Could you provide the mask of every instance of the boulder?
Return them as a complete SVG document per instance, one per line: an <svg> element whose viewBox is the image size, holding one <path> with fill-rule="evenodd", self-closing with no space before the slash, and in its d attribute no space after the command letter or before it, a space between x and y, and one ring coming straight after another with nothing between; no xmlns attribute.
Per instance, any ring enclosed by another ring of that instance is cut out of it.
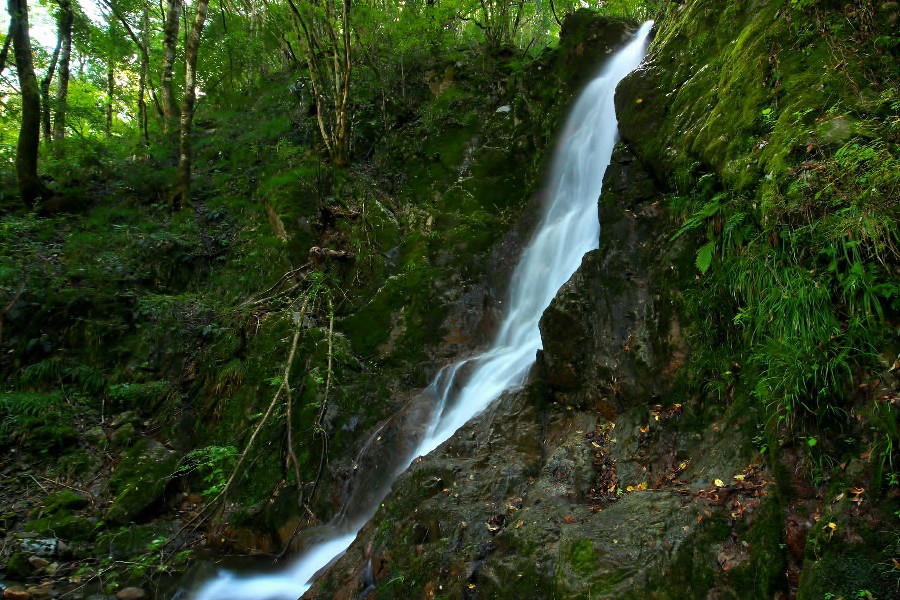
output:
<svg viewBox="0 0 900 600"><path fill-rule="evenodd" d="M28 600L31 598L31 594L22 587L20 586L14 586L3 590L3 598L6 600Z"/></svg>
<svg viewBox="0 0 900 600"><path fill-rule="evenodd" d="M124 424L111 433L110 439L111 443L114 448L126 448L130 446L134 443L137 436L137 431L135 425L129 422Z"/></svg>
<svg viewBox="0 0 900 600"><path fill-rule="evenodd" d="M14 579L24 579L32 574L33 568L30 562L29 557L25 552L14 552L9 558L7 562L5 571L7 577Z"/></svg>
<svg viewBox="0 0 900 600"><path fill-rule="evenodd" d="M177 467L179 459L178 454L153 440L143 440L133 447L118 466L108 485L108 489L114 499L105 516L108 522L114 524L125 524L132 521L161 498L169 481Z"/></svg>
<svg viewBox="0 0 900 600"><path fill-rule="evenodd" d="M650 176L625 146L619 145L606 174L600 210L601 234L600 248L587 254L578 270L560 290L542 317L540 327L544 347L539 362L540 374L563 401L602 409L608 417L636 401L648 402L666 392L668 377L677 367L683 353L678 335L680 329L671 306L676 293L678 249L668 238L667 218L662 207L661 196Z"/></svg>

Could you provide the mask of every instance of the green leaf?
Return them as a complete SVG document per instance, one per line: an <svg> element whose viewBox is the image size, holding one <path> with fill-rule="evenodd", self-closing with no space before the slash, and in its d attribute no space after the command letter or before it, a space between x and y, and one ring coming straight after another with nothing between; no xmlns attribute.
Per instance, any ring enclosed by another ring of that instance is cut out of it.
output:
<svg viewBox="0 0 900 600"><path fill-rule="evenodd" d="M807 438L807 444L810 448L814 447L817 443L817 439L814 437L811 437Z"/></svg>
<svg viewBox="0 0 900 600"><path fill-rule="evenodd" d="M715 248L715 241L710 241L699 249L696 257L695 264L699 271L704 274L707 272L711 264Z"/></svg>

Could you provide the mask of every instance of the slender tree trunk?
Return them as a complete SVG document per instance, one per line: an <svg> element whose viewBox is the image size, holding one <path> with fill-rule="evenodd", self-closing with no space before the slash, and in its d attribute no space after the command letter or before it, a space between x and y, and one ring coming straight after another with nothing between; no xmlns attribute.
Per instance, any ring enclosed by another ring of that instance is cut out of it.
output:
<svg viewBox="0 0 900 600"><path fill-rule="evenodd" d="M149 47L149 15L146 6L143 11L141 26L141 36L138 37L130 23L120 11L112 0L101 0L105 6L109 9L125 29L126 32L138 48L141 60L141 67L144 71L145 93L149 92L151 98L158 114L162 119L164 116L164 112L156 93L154 87L149 71L150 58ZM163 11L163 17L165 17L165 11Z"/></svg>
<svg viewBox="0 0 900 600"><path fill-rule="evenodd" d="M58 32L58 37L56 46L46 73L40 84L42 109L42 132L44 140L48 143L52 142L51 131L51 116L50 93L50 87L56 68L62 44L62 37Z"/></svg>
<svg viewBox="0 0 900 600"><path fill-rule="evenodd" d="M148 119L146 96L147 76L149 67L147 53L142 51L141 58L139 76L138 110L139 126L143 134L145 144L149 146ZM145 49L149 33L149 19L147 10L144 8L141 24L141 38Z"/></svg>
<svg viewBox="0 0 900 600"><path fill-rule="evenodd" d="M112 133L115 84L115 77L114 62L111 57L108 64L107 81L107 95L105 132L108 138Z"/></svg>
<svg viewBox="0 0 900 600"><path fill-rule="evenodd" d="M74 17L70 0L60 0L59 34L61 43L61 48L59 62L59 71L55 103L55 110L53 128L53 139L62 140L65 135L65 125L67 109L67 100L70 70L73 19Z"/></svg>
<svg viewBox="0 0 900 600"><path fill-rule="evenodd" d="M1 51L0 49L0 76L2 73L5 69L8 53L12 40L12 23L11 23L6 37L3 46Z"/></svg>
<svg viewBox="0 0 900 600"><path fill-rule="evenodd" d="M40 102L40 91L34 69L29 31L27 0L8 0L8 10L10 15L14 52L22 97L22 117L17 146L16 163L17 180L23 200L28 207L33 207L37 200L45 192L37 172L41 113Z"/></svg>
<svg viewBox="0 0 900 600"><path fill-rule="evenodd" d="M557 13L555 7L554 0L549 0L549 2L551 10L553 17L556 22L558 26L562 27L562 23Z"/></svg>
<svg viewBox="0 0 900 600"><path fill-rule="evenodd" d="M350 0L343 0L342 19L342 39L341 58L343 64L338 66L339 59L335 58L335 79L340 81L339 85L336 84L336 117L335 138L336 152L333 158L336 165L343 166L348 163L350 152L350 129L349 96L351 69L351 50L349 17L350 5Z"/></svg>
<svg viewBox="0 0 900 600"><path fill-rule="evenodd" d="M176 117L176 108L174 82L173 78L174 66L180 23L180 15L182 7L182 0L168 0L164 29L163 44L163 65L161 79L161 93L163 116L163 125L164 131L168 131Z"/></svg>
<svg viewBox="0 0 900 600"><path fill-rule="evenodd" d="M350 0L342 0L340 19L340 36L335 25L336 18L335 3L330 1L325 3L325 16L315 17L294 0L287 0L302 38L305 42L305 54L317 110L317 119L322 137L333 163L338 166L347 165L350 152L350 125L349 94L351 69L350 16Z"/></svg>
<svg viewBox="0 0 900 600"><path fill-rule="evenodd" d="M173 208L177 209L181 206L190 202L191 180L191 135L196 96L196 68L201 36L207 15L209 0L196 0L195 17L191 30L185 44L185 84L180 119L180 136L179 159L176 177L176 186L173 198Z"/></svg>

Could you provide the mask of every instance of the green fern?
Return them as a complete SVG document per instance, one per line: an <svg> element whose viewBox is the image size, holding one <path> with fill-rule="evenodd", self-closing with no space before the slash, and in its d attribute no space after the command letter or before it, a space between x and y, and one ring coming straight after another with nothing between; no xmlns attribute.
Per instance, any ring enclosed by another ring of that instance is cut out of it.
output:
<svg viewBox="0 0 900 600"><path fill-rule="evenodd" d="M717 194L686 220L680 229L670 238L674 241L686 233L694 230L705 224L708 219L718 213L722 208L722 200L726 198L726 194Z"/></svg>
<svg viewBox="0 0 900 600"><path fill-rule="evenodd" d="M0 445L8 443L10 437L25 430L43 425L51 425L67 420L72 410L66 404L61 394L44 394L25 392L9 392L0 394Z"/></svg>
<svg viewBox="0 0 900 600"><path fill-rule="evenodd" d="M106 381L102 373L91 367L78 363L70 363L62 359L52 358L30 365L21 370L19 377L19 383L28 388L55 387L71 388L75 391L82 393L95 395L101 393L106 386Z"/></svg>

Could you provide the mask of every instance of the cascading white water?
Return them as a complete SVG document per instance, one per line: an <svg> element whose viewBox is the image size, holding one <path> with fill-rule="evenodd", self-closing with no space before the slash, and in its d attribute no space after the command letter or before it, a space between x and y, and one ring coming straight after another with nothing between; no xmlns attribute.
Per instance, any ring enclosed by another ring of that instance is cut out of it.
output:
<svg viewBox="0 0 900 600"><path fill-rule="evenodd" d="M309 589L316 574L346 551L362 527L374 514L394 479L402 473L416 457L429 453L448 439L469 420L482 412L505 391L522 385L535 359L536 351L542 348L538 321L560 288L578 268L585 253L598 247L600 230L597 206L603 179L617 136L614 93L619 82L639 65L643 58L653 22L649 21L642 25L631 41L614 55L580 95L569 117L557 149L548 183L548 200L543 217L512 275L506 314L493 344L484 353L458 362L442 370L430 388L439 401L424 437L405 460L400 460L381 492L368 495L369 506L356 508L354 522L335 527L331 536L314 546L283 572L241 578L225 571L194 594L195 600L295 600Z"/></svg>
<svg viewBox="0 0 900 600"><path fill-rule="evenodd" d="M614 93L619 82L639 65L645 53L647 38L654 22L644 23L629 44L616 53L580 95L570 114L556 153L548 185L549 199L544 216L512 275L507 313L496 338L490 349L484 353L446 368L434 382L433 389L441 400L438 413L427 436L420 444L417 455L427 454L448 439L471 418L481 412L506 390L521 384L534 362L536 351L542 347L538 321L560 288L577 269L585 253L598 247L600 230L597 207L603 180L617 136ZM470 373L460 389L456 390L456 380L464 363Z"/></svg>

